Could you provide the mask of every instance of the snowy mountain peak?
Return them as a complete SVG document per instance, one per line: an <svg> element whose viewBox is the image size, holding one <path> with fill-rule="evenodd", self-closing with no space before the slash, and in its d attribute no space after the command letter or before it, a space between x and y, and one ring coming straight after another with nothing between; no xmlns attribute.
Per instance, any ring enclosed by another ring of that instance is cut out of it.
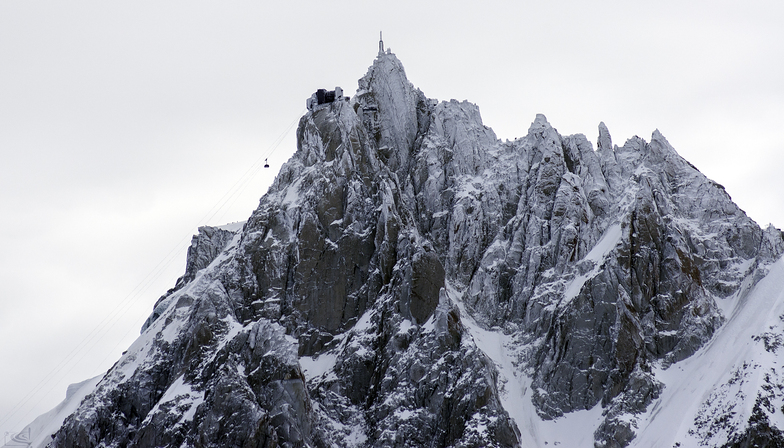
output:
<svg viewBox="0 0 784 448"><path fill-rule="evenodd" d="M421 91L415 89L406 77L403 66L394 54L387 52L378 56L364 77L359 80L359 89L353 98L354 106L376 147L382 155L388 157L388 163L393 171L400 169L408 169L408 157L419 131L428 126L429 104Z"/></svg>
<svg viewBox="0 0 784 448"><path fill-rule="evenodd" d="M430 100L407 80L403 66L393 53L380 52L350 100L317 105L300 118L296 151L243 227L200 229L189 251L185 276L158 302L140 337L57 431L52 447L101 446L422 446L714 446L779 441L783 428L777 379L766 374L777 368L781 331L769 312L783 306L781 263L784 235L773 227L763 231L736 206L722 188L680 157L657 129L648 142L636 136L615 147L606 126L600 122L596 151L584 135L562 136L539 114L524 137L502 143L483 122L477 106L467 102ZM745 353L749 346L765 357L754 361ZM662 429L674 421L680 422L677 431ZM712 364L726 370L711 374Z"/></svg>

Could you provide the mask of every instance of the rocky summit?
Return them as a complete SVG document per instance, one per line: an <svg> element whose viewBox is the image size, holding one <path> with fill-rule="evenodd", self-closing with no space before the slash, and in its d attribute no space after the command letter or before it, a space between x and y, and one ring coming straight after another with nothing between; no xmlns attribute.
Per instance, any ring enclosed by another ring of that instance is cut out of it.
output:
<svg viewBox="0 0 784 448"><path fill-rule="evenodd" d="M351 98L336 95L333 101L311 101L297 128L297 149L241 230L202 227L189 249L185 274L157 303L139 338L91 390L48 442L52 448L117 447L614 447L784 446L784 359L777 356L784 343L784 234L773 226L763 230L734 204L724 189L678 155L659 130L647 141L636 136L617 147L603 123L595 147L582 135L561 136L543 115L536 116L524 138L503 142L482 122L478 106L467 102L432 100L410 83L396 55L381 50Z"/></svg>

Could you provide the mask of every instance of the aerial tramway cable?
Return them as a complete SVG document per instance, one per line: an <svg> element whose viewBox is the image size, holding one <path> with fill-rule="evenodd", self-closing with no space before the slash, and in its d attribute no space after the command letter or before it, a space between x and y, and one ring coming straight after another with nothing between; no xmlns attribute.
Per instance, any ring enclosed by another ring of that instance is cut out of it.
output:
<svg viewBox="0 0 784 448"><path fill-rule="evenodd" d="M0 419L0 425L4 425L16 414L32 401L48 384L53 384L32 407L28 412L18 419L24 422L34 409L55 386L54 381L58 376L68 375L89 352L95 345L119 319L126 312L137 302L180 254L187 245L188 241L199 227L213 220L220 211L230 202L229 207L239 198L240 194L256 176L262 168L269 168L268 160L275 152L305 111L303 109L288 126L273 142L267 150L263 153L202 218L196 227L192 227L190 231L115 307L111 312L46 375L43 379ZM131 328L110 352L115 352L123 341L135 328ZM109 353L102 363L113 353Z"/></svg>

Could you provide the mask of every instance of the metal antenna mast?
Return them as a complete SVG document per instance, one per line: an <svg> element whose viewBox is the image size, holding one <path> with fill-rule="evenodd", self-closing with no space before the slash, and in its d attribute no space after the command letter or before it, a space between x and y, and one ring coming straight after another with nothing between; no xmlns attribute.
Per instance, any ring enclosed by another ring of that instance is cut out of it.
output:
<svg viewBox="0 0 784 448"><path fill-rule="evenodd" d="M384 48L382 36L382 32L380 31L379 49L379 54L383 54L384 52Z"/></svg>

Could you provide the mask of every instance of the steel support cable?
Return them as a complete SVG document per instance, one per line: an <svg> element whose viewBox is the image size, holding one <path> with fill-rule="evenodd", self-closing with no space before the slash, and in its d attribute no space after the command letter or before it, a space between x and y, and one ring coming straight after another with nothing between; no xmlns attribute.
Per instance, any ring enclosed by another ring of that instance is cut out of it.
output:
<svg viewBox="0 0 784 448"><path fill-rule="evenodd" d="M89 348L92 348L91 341L95 340L107 326L115 320L117 316L128 308L131 298L145 292L151 283L156 278L150 278L158 271L162 271L166 266L161 267L165 260L174 253L176 248L160 262L156 266L124 299L120 301L116 307L78 343L57 365L0 420L0 425L5 424L13 414L20 410L19 408L25 405L58 374L81 352Z"/></svg>
<svg viewBox="0 0 784 448"><path fill-rule="evenodd" d="M30 403L33 398L81 353L81 357L76 361L81 361L95 344L99 336L103 336L106 328L115 323L152 285L157 280L180 253L185 243L194 233L192 227L190 232L149 272L125 298L121 300L113 310L80 342L28 393L0 419L0 425L6 424L14 414ZM297 123L305 110L302 110L283 132L273 142L267 151L260 156L251 166L201 219L198 223L206 223L213 219L222 208L230 201L235 202L238 195L257 174L263 166L261 162L269 158L277 149L293 126ZM65 374L69 373L79 362L72 364ZM112 351L116 350L122 342L119 342ZM52 385L47 394L56 386ZM123 338L130 334L130 329ZM204 224L198 224L196 229ZM25 415L31 414L31 409ZM42 397L35 405L41 402Z"/></svg>
<svg viewBox="0 0 784 448"><path fill-rule="evenodd" d="M305 110L303 109L297 116L277 138L273 141L268 150L259 157L243 174L226 194L221 198L220 205L216 204L207 214L210 217L205 216L207 222L212 221L224 206L231 200L233 204L247 185L257 174L262 168L267 159L271 156L283 141L291 129L300 119L300 117ZM202 221L206 221L203 217Z"/></svg>
<svg viewBox="0 0 784 448"><path fill-rule="evenodd" d="M153 270L149 275L154 274L138 292L127 297L113 310L111 314L102 321L69 355L70 357L62 362L56 369L58 374L64 369L68 367L62 374L63 376L69 373L87 356L97 343L100 337L104 335L102 332L109 326L115 324L119 316L123 315L134 305L135 301L130 298L140 298L175 260L182 248L181 242L159 264L166 262L157 271ZM139 327L133 327L128 330L119 341L101 361L99 365L106 361L118 348L124 339L133 331ZM25 418L31 414L33 410L56 386L56 384L52 384L41 397L32 405L30 410L24 416ZM44 383L33 392L37 393L47 385ZM147 316L144 316L142 322L146 321ZM30 396L30 401L34 398ZM75 359L78 355L79 359Z"/></svg>
<svg viewBox="0 0 784 448"><path fill-rule="evenodd" d="M68 374L89 352L97 342L99 337L104 335L106 329L117 321L119 317L127 311L135 302L130 299L136 299L146 292L154 282L174 260L182 246L182 241L166 255L128 295L116 305L114 309L79 342L57 365L0 420L0 425L7 423L13 415L30 402L33 398L37 394L70 364L70 368L62 374ZM81 354L77 362L71 362ZM34 406L41 402L43 397L36 402ZM46 391L50 392L55 385ZM28 411L26 415L33 411Z"/></svg>

